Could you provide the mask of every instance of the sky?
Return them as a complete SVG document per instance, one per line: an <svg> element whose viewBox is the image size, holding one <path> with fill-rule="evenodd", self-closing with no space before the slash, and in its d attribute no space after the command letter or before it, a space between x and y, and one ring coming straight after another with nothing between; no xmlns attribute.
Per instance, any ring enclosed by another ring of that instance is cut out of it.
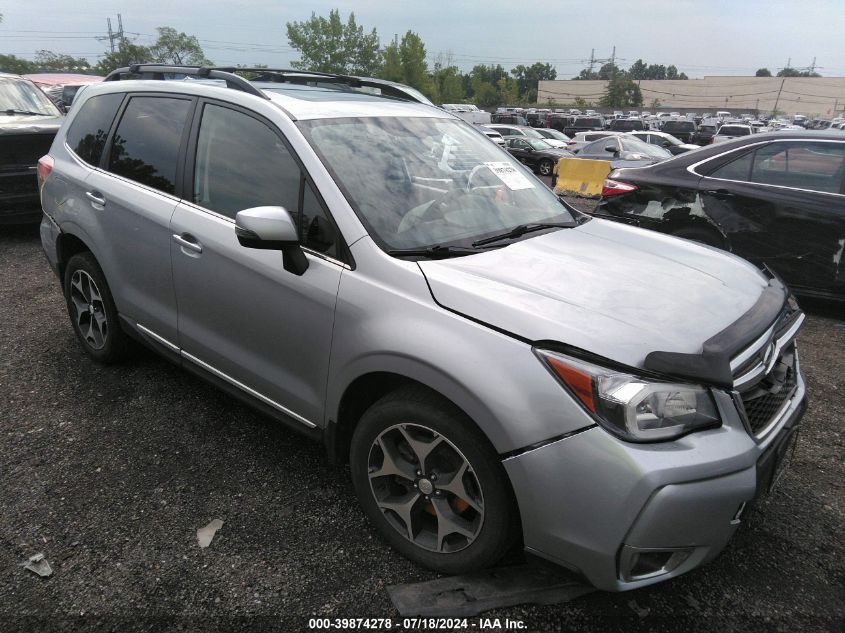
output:
<svg viewBox="0 0 845 633"><path fill-rule="evenodd" d="M274 67L288 67L299 55L288 46L285 23L308 20L312 12L325 16L337 6L344 21L350 10L366 31L376 28L383 44L411 29L419 34L426 45L430 63L449 60L466 72L476 64L502 64L506 69L539 61L554 64L560 78L571 78L584 68L593 48L596 58L610 58L615 45L618 66L626 68L639 58L649 63L674 64L691 78L709 75L753 75L757 68L766 67L774 73L791 59L792 67L809 67L816 57L817 71L826 76L845 76L845 0L731 0L531 0L523 3L512 0L349 0L345 3L295 0L143 0L61 0L0 0L0 53L32 59L39 48L86 58L93 63L108 49L108 42L95 39L107 35L107 17L117 29L117 14L121 13L125 33L138 44L151 44L159 26L171 26L198 38L208 58L221 65L262 63Z"/></svg>

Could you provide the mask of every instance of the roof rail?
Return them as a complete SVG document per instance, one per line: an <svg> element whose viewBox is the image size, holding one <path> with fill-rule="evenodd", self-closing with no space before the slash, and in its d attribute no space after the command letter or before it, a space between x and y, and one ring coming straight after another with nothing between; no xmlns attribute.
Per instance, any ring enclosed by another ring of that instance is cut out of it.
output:
<svg viewBox="0 0 845 633"><path fill-rule="evenodd" d="M133 64L127 67L119 68L108 74L103 81L115 81L129 79L140 79L165 80L165 74L171 73L196 76L202 78L224 80L228 88L239 90L269 100L268 96L245 79L235 74L228 69L221 69L199 66L185 66L162 64Z"/></svg>
<svg viewBox="0 0 845 633"><path fill-rule="evenodd" d="M398 99L430 105L435 105L419 91L407 85L380 79L306 70L282 69L255 67L215 67L187 66L145 63L132 65L114 70L104 80L111 81L125 79L165 79L165 74L172 73L197 76L203 78L226 80L227 87L240 90L267 99L267 95L250 83L250 81L262 81L305 85L328 84L345 85L352 89L365 88L379 89L382 95ZM256 76L249 80L235 74L239 72L254 73Z"/></svg>

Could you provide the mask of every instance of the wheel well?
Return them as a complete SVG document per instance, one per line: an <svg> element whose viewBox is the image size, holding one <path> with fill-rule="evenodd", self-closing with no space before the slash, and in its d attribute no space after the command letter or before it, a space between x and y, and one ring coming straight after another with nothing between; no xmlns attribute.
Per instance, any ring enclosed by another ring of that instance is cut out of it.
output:
<svg viewBox="0 0 845 633"><path fill-rule="evenodd" d="M84 252L90 252L90 248L80 239L74 235L62 233L59 237L57 244L57 249L59 272L60 279L64 280L64 275L65 267L70 258L79 253Z"/></svg>

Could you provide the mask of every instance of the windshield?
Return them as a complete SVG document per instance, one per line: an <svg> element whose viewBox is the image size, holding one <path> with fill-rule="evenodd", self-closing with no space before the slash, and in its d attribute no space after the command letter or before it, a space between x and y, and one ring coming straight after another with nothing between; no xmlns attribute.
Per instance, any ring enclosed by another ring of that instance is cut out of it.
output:
<svg viewBox="0 0 845 633"><path fill-rule="evenodd" d="M9 110L32 112L53 116L59 116L60 112L47 96L30 82L16 79L10 80L0 80L0 113Z"/></svg>
<svg viewBox="0 0 845 633"><path fill-rule="evenodd" d="M668 121L663 125L663 130L669 132L673 131L682 132L691 132L695 130L695 126L694 122L688 121Z"/></svg>
<svg viewBox="0 0 845 633"><path fill-rule="evenodd" d="M536 150L549 150L553 149L552 145L551 145L546 141L542 139L533 139L533 138L526 141Z"/></svg>
<svg viewBox="0 0 845 633"><path fill-rule="evenodd" d="M476 240L526 223L547 222L573 223L574 218L553 193L505 151L490 143L464 122L450 119L420 117L374 118L368 117L302 121L298 125L335 179L373 238L384 248L393 249L421 248L436 245L467 245Z"/></svg>
<svg viewBox="0 0 845 633"><path fill-rule="evenodd" d="M543 136L547 138L551 138L562 141L567 141L571 138L557 130L550 128L544 128L538 132Z"/></svg>

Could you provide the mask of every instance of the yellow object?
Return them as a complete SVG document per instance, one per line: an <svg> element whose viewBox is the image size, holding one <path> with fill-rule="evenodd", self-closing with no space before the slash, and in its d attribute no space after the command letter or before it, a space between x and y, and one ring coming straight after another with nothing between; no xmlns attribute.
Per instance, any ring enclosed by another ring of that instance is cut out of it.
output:
<svg viewBox="0 0 845 633"><path fill-rule="evenodd" d="M557 179L554 189L555 193L592 197L600 197L604 181L609 174L611 165L609 161L572 158L560 158L555 168Z"/></svg>

